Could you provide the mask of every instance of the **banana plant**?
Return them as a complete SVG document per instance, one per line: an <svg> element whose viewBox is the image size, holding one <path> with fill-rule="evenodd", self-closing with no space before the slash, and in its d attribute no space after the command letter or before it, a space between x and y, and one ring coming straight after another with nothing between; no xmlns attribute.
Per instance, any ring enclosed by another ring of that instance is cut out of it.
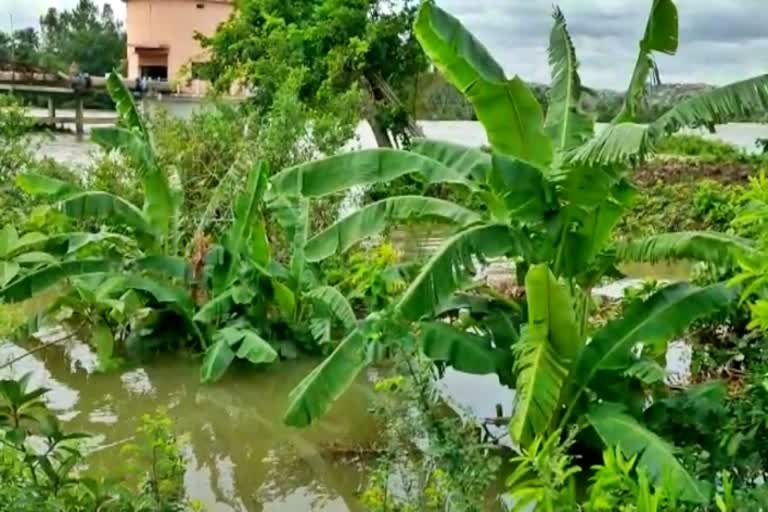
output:
<svg viewBox="0 0 768 512"><path fill-rule="evenodd" d="M269 171L265 162L248 175L245 187L235 199L233 221L219 243L209 248L203 272L203 288L210 296L198 310L194 319L212 342L206 351L200 375L204 382L212 382L220 379L235 359L241 359L257 365L270 364L282 357L295 357L296 347L305 341L303 348L310 350L317 344L331 344L332 340L356 326L355 314L345 297L334 288L320 285L303 258L308 212L305 204L285 204L273 196L270 206L264 201ZM266 229L265 210L269 207L274 217L281 221L289 243L291 259L286 267L274 259Z"/></svg>
<svg viewBox="0 0 768 512"><path fill-rule="evenodd" d="M731 85L683 102L650 126L634 124L634 115L653 67L653 52L673 53L677 50L678 26L677 8L672 0L653 0L637 63L623 111L608 129L596 135L593 119L580 109L581 84L577 55L562 11L555 9L549 52L552 81L546 115L520 77L508 78L486 49L457 19L427 0L421 7L415 24L416 37L439 71L468 98L488 136L490 152L432 140L417 141L408 151L385 149L354 152L291 167L272 177L275 192L308 199L320 198L356 186L387 182L408 174L428 184L443 183L467 188L482 199L483 209L473 210L449 201L420 196L391 197L365 206L307 240L305 257L312 262L340 254L397 223L425 220L441 222L455 229L423 267L394 308L403 319L416 323L428 356L474 373L496 373L506 383L512 375L510 351L518 344L522 323L512 317L495 336L489 327L471 332L433 323L474 277L478 263L501 256L513 262L520 277L534 264L547 264L557 280L564 279L576 305L573 319L579 339L585 339L592 305L591 289L622 262L679 259L732 264L740 254L754 250L750 241L721 233L697 232L671 233L614 244L612 230L635 197L630 165L651 154L656 140L683 127L726 121L729 117L768 108L768 75ZM366 365L371 340L354 333L295 389L284 420L291 425L304 427L329 408L330 404Z"/></svg>
<svg viewBox="0 0 768 512"><path fill-rule="evenodd" d="M683 283L663 288L646 300L632 304L622 316L586 337L580 331L577 321L578 308L567 285L556 278L547 265L533 265L526 278L528 321L520 341L515 346L516 401L510 427L513 439L522 446L527 446L538 436L547 436L570 424L588 424L607 447L620 446L627 456L638 456L638 462L657 483L668 470L678 484L682 499L702 503L709 502L711 489L695 480L676 459L673 447L643 425L642 418L646 396L643 389L643 375L637 367L657 363L649 354L665 355L667 342L682 333L695 320L724 308L736 299L738 291L722 283L700 288Z"/></svg>

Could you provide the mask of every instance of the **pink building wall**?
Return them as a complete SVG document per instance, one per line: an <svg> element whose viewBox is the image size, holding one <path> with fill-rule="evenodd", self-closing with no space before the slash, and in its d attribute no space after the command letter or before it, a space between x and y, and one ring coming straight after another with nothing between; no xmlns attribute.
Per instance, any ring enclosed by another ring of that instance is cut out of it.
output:
<svg viewBox="0 0 768 512"><path fill-rule="evenodd" d="M168 80L175 83L184 92L203 93L206 85L197 79L188 84L189 76L181 76L182 68L193 62L205 62L207 56L194 37L195 32L212 35L220 23L227 20L233 9L232 0L125 0L127 5L126 25L128 49L128 79L140 78L141 66L162 65L167 62Z"/></svg>

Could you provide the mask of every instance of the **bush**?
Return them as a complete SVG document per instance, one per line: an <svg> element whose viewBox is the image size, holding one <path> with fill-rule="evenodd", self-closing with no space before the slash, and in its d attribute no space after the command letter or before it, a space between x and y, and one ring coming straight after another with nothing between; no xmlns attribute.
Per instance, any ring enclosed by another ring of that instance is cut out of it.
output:
<svg viewBox="0 0 768 512"><path fill-rule="evenodd" d="M185 503L183 489L183 459L172 431L172 423L164 411L144 417L137 436L138 441L127 448L126 453L130 455L125 470L130 473L128 479L120 480L105 476L94 478L83 473L81 469L87 462L87 457L80 449L80 443L88 434L64 432L55 415L48 409L43 400L46 389L30 390L27 385L28 379L0 381L0 501L0 512L88 512L96 510L120 512L166 512L199 509L198 505ZM130 475L146 475L136 485L131 483Z"/></svg>

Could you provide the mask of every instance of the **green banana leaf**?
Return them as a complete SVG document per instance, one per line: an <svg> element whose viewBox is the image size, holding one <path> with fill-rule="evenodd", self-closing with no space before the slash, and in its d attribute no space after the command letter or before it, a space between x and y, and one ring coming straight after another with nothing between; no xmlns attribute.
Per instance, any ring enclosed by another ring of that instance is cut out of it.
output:
<svg viewBox="0 0 768 512"><path fill-rule="evenodd" d="M96 259L85 259L81 260L61 262L27 274L19 278L0 290L0 300L10 303L17 303L31 298L40 293L57 285L67 278L90 274L105 273L111 271L117 266L113 261Z"/></svg>
<svg viewBox="0 0 768 512"><path fill-rule="evenodd" d="M331 407L334 402L351 386L358 375L370 362L370 355L367 347L368 341L360 330L355 330L344 339L329 357L302 380L300 384L289 394L289 405L284 416L284 421L287 425L299 428L306 427L324 415Z"/></svg>
<svg viewBox="0 0 768 512"><path fill-rule="evenodd" d="M460 372L479 375L496 374L510 374L512 369L512 352L493 347L488 339L455 328L443 322L430 322L421 324L421 345L423 353L432 360L446 363Z"/></svg>
<svg viewBox="0 0 768 512"><path fill-rule="evenodd" d="M590 343L585 346L575 363L570 380L572 386L568 393L564 394L566 410L572 411L580 397L590 384L597 373L602 370L626 371L634 361L631 351L638 342L666 342L683 333L695 320L723 309L738 299L738 290L721 283L701 288L684 283L669 286L657 292L647 300L630 306L622 317L610 322L592 336Z"/></svg>
<svg viewBox="0 0 768 512"><path fill-rule="evenodd" d="M388 227L398 222L417 219L432 220L436 219L461 226L465 226L479 222L483 217L477 213L445 200L419 196L400 196L385 199L366 206L358 210L332 225L308 241L305 250L308 261L315 262L323 260L335 254L342 254L364 239L380 234Z"/></svg>
<svg viewBox="0 0 768 512"><path fill-rule="evenodd" d="M425 52L447 80L466 96L473 106L479 120L485 128L492 148L497 152L528 161L544 168L552 161L552 143L544 132L542 110L534 95L520 78L507 79L501 66L495 62L486 49L457 19L430 2L424 2L419 10L415 26L415 34Z"/></svg>
<svg viewBox="0 0 768 512"><path fill-rule="evenodd" d="M518 255L527 254L526 240L505 225L499 224L490 224L470 227L460 232L444 242L440 248L422 268L419 274L405 292L396 307L405 318L416 322L423 317L433 317L440 308L442 303L446 301L476 273L476 260L507 255Z"/></svg>
<svg viewBox="0 0 768 512"><path fill-rule="evenodd" d="M118 220L138 233L155 236L157 233L142 212L132 204L121 197L105 192L82 192L68 197L60 201L57 206L63 213L77 220L87 220L91 219L106 220Z"/></svg>
<svg viewBox="0 0 768 512"><path fill-rule="evenodd" d="M720 265L736 264L740 255L751 254L755 252L754 244L750 240L725 233L689 231L685 232L665 233L627 242L619 243L616 248L616 258L621 261L634 261L655 263L660 261L681 260L703 261Z"/></svg>
<svg viewBox="0 0 768 512"><path fill-rule="evenodd" d="M626 413L620 404L605 403L594 406L585 416L605 445L611 447L616 446L628 457L638 456L637 462L638 466L644 468L656 484L660 484L663 476L670 478L678 486L679 498L686 501L700 504L709 503L712 495L712 489L710 485L694 478L675 457L674 447L652 432L647 429L631 416Z"/></svg>
<svg viewBox="0 0 768 512"><path fill-rule="evenodd" d="M357 319L353 309L350 304L341 292L335 288L330 286L323 286L314 289L307 294L307 298L317 301L325 305L328 309L342 324L347 331L353 330L357 324Z"/></svg>
<svg viewBox="0 0 768 512"><path fill-rule="evenodd" d="M391 181L399 177L410 174L419 174L429 183L456 183L470 186L470 182L460 174L437 161L418 154L400 150L382 148L346 153L302 164L286 169L272 177L271 182L275 193L289 196L320 197L344 191L356 185L368 185Z"/></svg>
<svg viewBox="0 0 768 512"><path fill-rule="evenodd" d="M619 123L636 121L637 111L647 90L647 83L652 71L655 71L655 64L653 58L653 52L660 52L672 55L676 53L678 45L679 22L677 8L673 0L653 0L653 2L643 38L640 42L640 48L638 57L624 101L622 109L613 121L614 124Z"/></svg>
<svg viewBox="0 0 768 512"><path fill-rule="evenodd" d="M428 139L415 139L408 149L412 152L436 160L465 178L469 178L479 183L485 183L491 167L491 154L479 148L471 148L448 142Z"/></svg>
<svg viewBox="0 0 768 512"><path fill-rule="evenodd" d="M566 152L582 145L594 135L594 120L580 110L580 100L583 87L578 72L579 64L571 37L568 31L565 17L559 8L555 8L554 17L555 23L550 35L549 60L552 78L549 93L549 103L544 128L552 140L557 152Z"/></svg>
<svg viewBox="0 0 768 512"><path fill-rule="evenodd" d="M524 330L520 341L514 348L516 359L515 369L517 374L516 397L515 407L510 425L510 432L514 440L522 446L527 447L539 435L545 434L558 409L559 400L567 375L567 364L579 350L581 345L571 299L563 285L559 283L547 265L534 265L529 270L525 280L528 306L528 325Z"/></svg>
<svg viewBox="0 0 768 512"><path fill-rule="evenodd" d="M211 383L220 380L226 372L235 358L236 354L225 339L219 339L208 348L205 354L201 368L201 381L204 383Z"/></svg>
<svg viewBox="0 0 768 512"><path fill-rule="evenodd" d="M16 178L16 184L21 190L30 195L35 196L45 196L53 198L60 198L80 191L79 187L71 183L44 175L33 173L19 174Z"/></svg>

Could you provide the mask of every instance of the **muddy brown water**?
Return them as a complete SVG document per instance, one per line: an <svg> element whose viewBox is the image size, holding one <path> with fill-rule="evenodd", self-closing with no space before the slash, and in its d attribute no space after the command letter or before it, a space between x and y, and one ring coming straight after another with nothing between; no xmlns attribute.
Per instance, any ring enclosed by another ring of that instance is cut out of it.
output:
<svg viewBox="0 0 768 512"><path fill-rule="evenodd" d="M60 348L52 348L29 357L0 374L0 378L17 377L32 371L34 384L52 389L47 398L51 408L64 419L67 430L88 432L95 436L88 442L95 451L89 459L92 472L107 468L112 475L121 469L121 447L130 442L142 416L163 407L173 419L186 457L185 486L188 498L201 501L210 512L271 511L317 511L338 512L363 510L356 499L365 481L366 459L353 454L372 445L378 440L378 427L368 411L371 388L363 376L335 405L330 413L310 429L300 431L284 426L281 421L288 399L288 393L318 362L311 360L284 363L264 371L234 369L217 385L204 385L199 382L199 361L170 356L161 358L139 368L104 375L93 372L94 356L84 344L75 342ZM23 352L22 347L7 343L0 346L0 364ZM55 330L43 335L54 337L62 334Z"/></svg>

